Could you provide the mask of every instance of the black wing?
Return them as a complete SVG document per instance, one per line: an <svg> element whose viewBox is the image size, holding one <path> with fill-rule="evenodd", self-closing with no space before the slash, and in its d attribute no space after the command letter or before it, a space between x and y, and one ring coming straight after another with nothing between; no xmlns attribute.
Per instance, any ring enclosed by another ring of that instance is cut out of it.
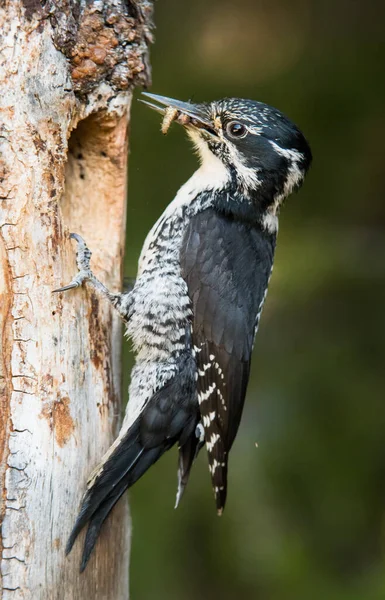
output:
<svg viewBox="0 0 385 600"><path fill-rule="evenodd" d="M221 215L213 209L209 209L192 217L187 229L181 251L182 276L186 281L193 306L193 343L195 348L198 371L198 396L212 480L218 513L222 512L226 498L228 453L235 438L240 422L248 381L256 321L262 307L272 267L275 243L275 237L245 223L233 220Z"/></svg>

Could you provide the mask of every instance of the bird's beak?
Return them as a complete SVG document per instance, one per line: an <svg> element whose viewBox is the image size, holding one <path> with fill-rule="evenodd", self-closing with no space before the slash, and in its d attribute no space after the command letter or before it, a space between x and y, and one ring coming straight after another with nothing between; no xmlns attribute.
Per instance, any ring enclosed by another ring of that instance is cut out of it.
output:
<svg viewBox="0 0 385 600"><path fill-rule="evenodd" d="M195 104L145 92L142 92L143 95L159 104L140 99L138 100L165 116L162 127L162 131L166 133L172 121L174 120L183 126L201 130L206 133L211 137L217 137L212 123L203 109L202 105Z"/></svg>

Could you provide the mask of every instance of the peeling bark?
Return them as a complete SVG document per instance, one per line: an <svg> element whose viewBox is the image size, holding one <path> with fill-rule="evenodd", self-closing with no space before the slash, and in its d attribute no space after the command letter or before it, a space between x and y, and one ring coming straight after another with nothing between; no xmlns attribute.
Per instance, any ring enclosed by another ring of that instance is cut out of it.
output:
<svg viewBox="0 0 385 600"><path fill-rule="evenodd" d="M94 253L92 264L95 273L112 289L120 289L124 234L128 116L133 86L148 83L147 47L150 40L151 3L143 0L0 0L0 493L1 599L75 599L118 600L128 598L129 518L126 503L119 503L102 535L85 574L79 575L81 543L77 543L69 558L64 556L64 545L74 521L88 474L112 441L118 425L120 406L120 322L107 303L101 303L91 290L78 290L65 297L51 294L51 290L69 282L76 270L74 249L68 233L74 231L84 236Z"/></svg>

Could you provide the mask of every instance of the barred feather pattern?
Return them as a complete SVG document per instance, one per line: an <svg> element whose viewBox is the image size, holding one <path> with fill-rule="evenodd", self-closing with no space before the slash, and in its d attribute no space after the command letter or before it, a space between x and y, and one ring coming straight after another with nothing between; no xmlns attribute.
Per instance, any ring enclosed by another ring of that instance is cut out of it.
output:
<svg viewBox="0 0 385 600"><path fill-rule="evenodd" d="M199 347L195 347L195 351L199 358L199 366L198 370L199 386L198 401L204 429L206 446L208 457L209 469L213 483L213 488L218 515L221 515L226 501L227 473L227 451L223 434L223 421L222 414L227 411L225 392L226 383L223 371L216 359L215 355L211 354L207 343L202 343Z"/></svg>
<svg viewBox="0 0 385 600"><path fill-rule="evenodd" d="M228 172L219 160L213 157L206 161L181 188L176 196L150 231L145 241L139 261L137 279L131 295L130 318L127 325L126 333L131 338L136 356L135 365L132 370L129 394L130 398L122 428L122 435L135 420L152 395L176 375L178 368L178 357L182 351L186 349L186 327L191 338L192 306L186 283L181 275L180 256L181 241L190 218L196 214L213 205L217 193L222 193L230 183Z"/></svg>
<svg viewBox="0 0 385 600"><path fill-rule="evenodd" d="M118 437L102 458L100 463L89 477L87 488L91 488L103 473L104 466L119 446L129 429L135 422L155 393L161 389L177 375L180 368L178 358L190 343L192 357L195 353L190 342L192 330L192 306L186 283L181 275L180 256L181 240L191 217L213 205L217 193L222 193L230 183L229 173L220 161L211 155L181 188L146 237L139 260L137 276L133 290L128 294L122 295L119 302L125 304L127 317L126 334L131 339L136 357L131 373L131 380L129 388L129 398L124 419ZM118 309L125 312L121 304Z"/></svg>

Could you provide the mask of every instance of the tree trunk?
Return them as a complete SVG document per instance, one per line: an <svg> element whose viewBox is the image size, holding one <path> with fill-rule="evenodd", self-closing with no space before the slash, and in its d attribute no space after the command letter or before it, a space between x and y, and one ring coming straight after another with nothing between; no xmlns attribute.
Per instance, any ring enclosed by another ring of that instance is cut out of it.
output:
<svg viewBox="0 0 385 600"><path fill-rule="evenodd" d="M2 599L119 600L128 598L129 518L127 503L120 502L105 527L86 571L80 576L81 539L67 558L64 547L78 510L88 476L116 435L120 410L120 322L107 303L100 302L92 291L84 288L64 294L50 294L53 289L68 283L76 272L75 245L68 237L71 230L82 235L93 252L92 269L110 289L120 290L124 239L128 113L134 84L148 84L147 50L152 3L141 0L0 0L0 462L1 580Z"/></svg>

